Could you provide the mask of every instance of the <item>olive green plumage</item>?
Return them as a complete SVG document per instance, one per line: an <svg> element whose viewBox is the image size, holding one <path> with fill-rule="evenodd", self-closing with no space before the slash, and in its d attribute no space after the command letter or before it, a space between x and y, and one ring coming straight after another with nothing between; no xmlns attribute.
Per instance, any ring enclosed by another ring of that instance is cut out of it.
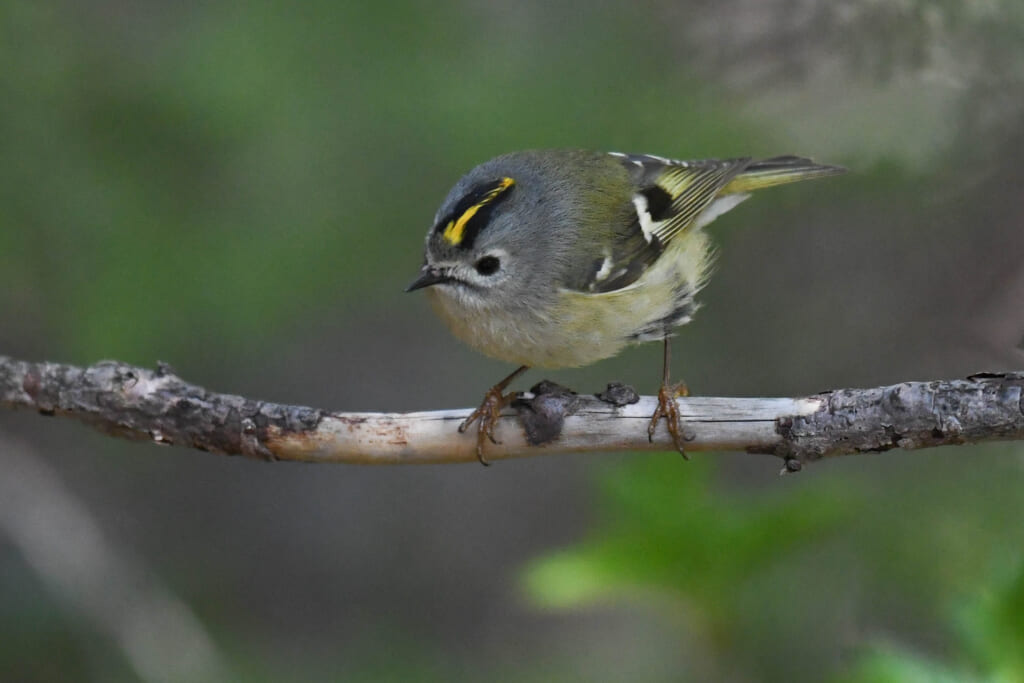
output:
<svg viewBox="0 0 1024 683"><path fill-rule="evenodd" d="M841 173L843 169L791 156L756 161L749 159L674 161L653 156L613 154L576 150L542 150L512 153L481 164L464 176L446 197L427 237L424 267L410 289L427 288L436 311L456 336L486 355L522 365L554 368L588 364L616 354L627 344L667 338L676 326L689 322L697 307L695 297L710 272L713 250L702 228L760 188Z"/></svg>

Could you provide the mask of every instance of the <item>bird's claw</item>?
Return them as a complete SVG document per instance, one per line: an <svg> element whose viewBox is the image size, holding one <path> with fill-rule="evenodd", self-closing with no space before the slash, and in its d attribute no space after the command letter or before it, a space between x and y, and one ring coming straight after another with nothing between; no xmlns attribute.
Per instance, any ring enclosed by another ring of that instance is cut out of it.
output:
<svg viewBox="0 0 1024 683"><path fill-rule="evenodd" d="M484 446L487 440L496 445L501 443L494 435L494 430L500 417L501 410L509 405L515 396L514 392L504 395L502 386L496 385L489 389L479 407L474 410L458 427L459 433L465 433L474 422L479 422L477 434L476 454L479 462L487 467L489 463L484 456Z"/></svg>
<svg viewBox="0 0 1024 683"><path fill-rule="evenodd" d="M694 438L689 434L685 433L682 426L676 398L688 396L689 392L685 383L681 382L672 386L663 383L658 394L658 405L648 425L648 431L649 441L653 441L658 423L663 417L666 421L666 425L674 446L685 459L689 459L684 447L684 441Z"/></svg>

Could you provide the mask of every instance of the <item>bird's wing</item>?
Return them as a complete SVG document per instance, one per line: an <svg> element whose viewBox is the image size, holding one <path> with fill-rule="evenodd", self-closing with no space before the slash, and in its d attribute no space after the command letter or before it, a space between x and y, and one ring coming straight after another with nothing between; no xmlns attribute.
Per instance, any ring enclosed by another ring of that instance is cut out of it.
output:
<svg viewBox="0 0 1024 683"><path fill-rule="evenodd" d="M747 158L721 160L677 161L644 155L619 155L622 162L632 174L637 187L633 200L637 213L638 224L645 238L656 239L664 246L694 224L696 220L715 200L736 176L751 164L751 159Z"/></svg>
<svg viewBox="0 0 1024 683"><path fill-rule="evenodd" d="M793 156L783 156L757 161L745 158L680 161L649 155L611 153L630 173L635 189L632 198L634 213L623 230L619 231L601 258L596 259L580 290L594 292L609 292L629 286L661 255L669 244L694 226L701 227L737 205L749 196L749 192L771 186L842 173L843 168L817 164L809 159Z"/></svg>

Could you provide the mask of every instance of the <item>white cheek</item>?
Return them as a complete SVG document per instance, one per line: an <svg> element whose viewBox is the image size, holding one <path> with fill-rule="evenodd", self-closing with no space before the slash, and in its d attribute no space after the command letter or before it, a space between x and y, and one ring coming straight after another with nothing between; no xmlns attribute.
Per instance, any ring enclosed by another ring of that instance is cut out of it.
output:
<svg viewBox="0 0 1024 683"><path fill-rule="evenodd" d="M486 306L486 301L479 290L453 284L441 284L429 289L429 294L445 304L453 310L466 312L483 310Z"/></svg>

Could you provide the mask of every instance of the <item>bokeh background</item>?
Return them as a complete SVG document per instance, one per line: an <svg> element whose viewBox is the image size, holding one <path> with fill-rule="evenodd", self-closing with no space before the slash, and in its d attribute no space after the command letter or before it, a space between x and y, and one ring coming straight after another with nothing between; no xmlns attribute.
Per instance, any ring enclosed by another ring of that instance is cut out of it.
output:
<svg viewBox="0 0 1024 683"><path fill-rule="evenodd" d="M789 395L1021 367L1024 316L1024 5L1014 0L728 0L612 2L207 2L8 0L0 9L0 354L81 364L112 358L147 365L166 360L185 378L216 390L340 410L406 410L469 406L508 369L454 342L419 296L401 293L420 263L422 239L447 189L472 165L515 148L575 146L690 158L795 153L851 168L848 176L764 192L712 226L721 255L699 316L675 342L675 373L704 395ZM747 681L1024 680L1024 452L1017 443L851 457L780 479L778 463L764 456L643 454L561 456L476 466L370 468L273 464L109 440L66 420L2 412L0 429L0 678L13 681L405 681ZM660 348L649 344L594 367L548 375L585 392L617 379L654 392L660 371Z"/></svg>

